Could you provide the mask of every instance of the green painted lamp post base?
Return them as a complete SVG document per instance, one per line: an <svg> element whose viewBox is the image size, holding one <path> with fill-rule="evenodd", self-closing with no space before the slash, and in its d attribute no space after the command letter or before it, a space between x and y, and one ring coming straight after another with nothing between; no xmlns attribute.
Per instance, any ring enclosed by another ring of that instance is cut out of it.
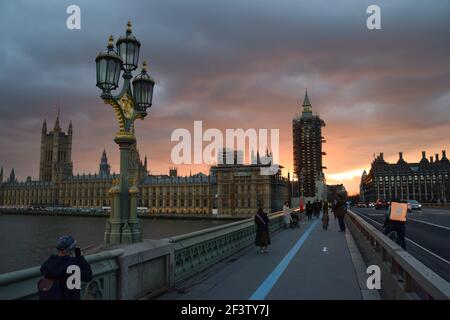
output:
<svg viewBox="0 0 450 320"><path fill-rule="evenodd" d="M135 143L135 136L131 133L119 133L114 140L119 145L120 151L120 178L113 180L113 186L110 188L109 193L111 204L111 212L110 217L106 224L104 239L105 244L110 244L114 245L121 244L130 244L142 241L141 229L139 220L137 216L137 199L139 191L136 185L136 180L128 175L130 146Z"/></svg>
<svg viewBox="0 0 450 320"><path fill-rule="evenodd" d="M105 244L129 244L143 241L142 239L139 221L122 223L123 222L114 222L106 221L106 227L104 236L104 240Z"/></svg>

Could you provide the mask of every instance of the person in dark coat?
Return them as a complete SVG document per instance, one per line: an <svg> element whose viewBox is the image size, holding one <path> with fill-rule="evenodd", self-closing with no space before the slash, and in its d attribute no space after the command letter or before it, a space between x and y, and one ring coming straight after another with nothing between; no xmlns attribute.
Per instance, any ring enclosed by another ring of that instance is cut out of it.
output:
<svg viewBox="0 0 450 320"><path fill-rule="evenodd" d="M308 220L311 220L313 212L313 203L312 205L310 201L308 201L306 205L306 214L308 218Z"/></svg>
<svg viewBox="0 0 450 320"><path fill-rule="evenodd" d="M322 222L323 230L327 230L329 222L328 205L328 201L325 201L323 204L323 209Z"/></svg>
<svg viewBox="0 0 450 320"><path fill-rule="evenodd" d="M320 202L317 200L315 200L313 204L313 213L315 218L319 218L321 208L320 206Z"/></svg>
<svg viewBox="0 0 450 320"><path fill-rule="evenodd" d="M267 253L268 251L267 249L269 244L271 244L270 236L269 231L269 225L270 221L267 215L260 206L257 213L255 216L256 232L256 234L255 245L260 247L260 252L263 253Z"/></svg>
<svg viewBox="0 0 450 320"><path fill-rule="evenodd" d="M59 251L57 255L52 254L43 264L40 269L41 274L43 275L48 285L46 292L41 297L41 289L40 292L40 299L49 300L80 300L80 289L69 289L67 286L67 280L72 274L67 272L68 267L72 265L77 265L80 269L80 277L82 282L88 282L92 280L92 271L90 266L83 256L73 256L75 249L76 241L70 236L66 235L61 237L58 239L56 249Z"/></svg>
<svg viewBox="0 0 450 320"><path fill-rule="evenodd" d="M346 228L344 220L347 210L343 195L338 195L338 199L333 208L333 211L335 216L338 220L340 230L338 231L342 232L345 232Z"/></svg>

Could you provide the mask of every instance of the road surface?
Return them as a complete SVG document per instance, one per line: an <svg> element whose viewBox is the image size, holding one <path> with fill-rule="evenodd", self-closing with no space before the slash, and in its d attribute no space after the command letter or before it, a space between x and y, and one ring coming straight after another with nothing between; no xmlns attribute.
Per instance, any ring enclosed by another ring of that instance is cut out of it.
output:
<svg viewBox="0 0 450 320"><path fill-rule="evenodd" d="M406 238L407 251L443 278L450 282L450 210L425 208L421 211L415 211L407 215ZM359 215L378 229L380 230L385 218L386 210L376 210L373 208L351 208L351 210Z"/></svg>

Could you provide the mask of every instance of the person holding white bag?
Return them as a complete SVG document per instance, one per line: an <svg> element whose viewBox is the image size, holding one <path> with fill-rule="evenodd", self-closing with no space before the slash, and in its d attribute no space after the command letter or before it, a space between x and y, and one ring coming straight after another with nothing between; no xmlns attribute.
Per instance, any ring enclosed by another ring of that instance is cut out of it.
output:
<svg viewBox="0 0 450 320"><path fill-rule="evenodd" d="M289 203L290 202L286 201L283 206L283 225L284 229L286 229L290 227L293 220L292 219L291 214L291 210L289 207Z"/></svg>

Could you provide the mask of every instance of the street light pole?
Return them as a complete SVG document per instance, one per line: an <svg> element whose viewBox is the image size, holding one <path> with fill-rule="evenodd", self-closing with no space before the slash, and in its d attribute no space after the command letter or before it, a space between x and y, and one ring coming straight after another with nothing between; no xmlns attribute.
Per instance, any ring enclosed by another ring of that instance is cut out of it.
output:
<svg viewBox="0 0 450 320"><path fill-rule="evenodd" d="M111 204L111 213L105 229L104 240L105 244L126 244L138 242L142 240L140 224L137 214L137 199L139 191L135 177L129 176L130 147L137 142L134 133L134 120L139 119L144 119L147 114L147 110L152 104L153 91L155 82L147 73L147 68L145 60L141 72L131 81L133 77L132 73L138 66L140 43L132 34L131 23L128 21L126 34L116 42L117 52L114 48L113 37L110 36L106 51L99 53L96 58L97 85L102 91L101 97L105 103L112 106L119 125L119 130L114 139L120 150L120 172L119 179L114 178L109 193ZM118 95L114 96L110 92L118 87L119 77L123 70L123 86Z"/></svg>

